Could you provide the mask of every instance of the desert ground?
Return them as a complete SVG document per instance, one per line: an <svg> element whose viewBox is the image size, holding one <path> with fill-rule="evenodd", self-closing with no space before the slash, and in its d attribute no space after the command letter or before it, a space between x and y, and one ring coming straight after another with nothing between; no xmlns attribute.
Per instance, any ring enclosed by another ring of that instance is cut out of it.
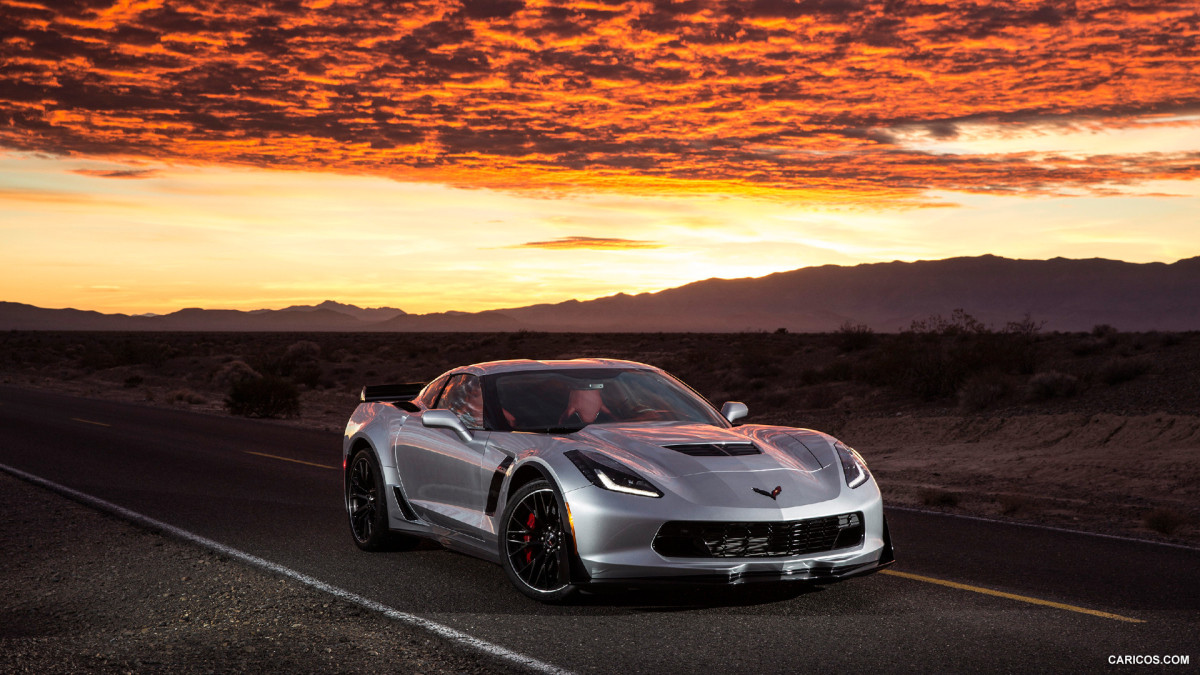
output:
<svg viewBox="0 0 1200 675"><path fill-rule="evenodd" d="M242 414L277 418L272 423L341 431L363 385L428 380L454 366L497 359L607 357L651 363L674 374L719 406L725 400L743 400L752 411L747 423L790 424L830 432L863 453L890 504L1032 523L1189 545L1200 545L1200 333L1124 333L1105 325L1085 333L1044 333L1029 319L1000 328L984 327L961 312L947 319L936 317L900 334L877 334L853 324L829 334L751 333L711 334L437 333L153 333L11 332L0 334L0 380L7 384L221 415ZM251 384L273 387L270 406L255 405L262 391Z"/></svg>

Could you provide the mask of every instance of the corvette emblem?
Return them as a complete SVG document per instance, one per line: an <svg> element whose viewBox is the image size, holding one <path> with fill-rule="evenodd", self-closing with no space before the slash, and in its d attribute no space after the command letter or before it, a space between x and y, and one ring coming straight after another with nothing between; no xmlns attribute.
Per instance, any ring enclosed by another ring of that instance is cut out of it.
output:
<svg viewBox="0 0 1200 675"><path fill-rule="evenodd" d="M782 490L781 486L776 486L772 491L768 492L759 488L752 488L753 491L759 494L769 497L775 501Z"/></svg>

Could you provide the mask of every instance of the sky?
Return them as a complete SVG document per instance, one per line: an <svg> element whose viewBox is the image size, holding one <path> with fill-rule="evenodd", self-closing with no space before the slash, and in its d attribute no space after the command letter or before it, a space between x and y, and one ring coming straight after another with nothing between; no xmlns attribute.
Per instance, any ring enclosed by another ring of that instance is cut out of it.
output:
<svg viewBox="0 0 1200 675"><path fill-rule="evenodd" d="M1200 254L1200 6L1192 2L860 2L853 0L784 0L648 2L498 0L450 2L0 0L0 300L124 313L164 313L187 307L275 308L327 300L421 312L468 311L659 290L706 278L758 276L801 267L993 254L1016 258L1089 257L1167 263Z"/></svg>

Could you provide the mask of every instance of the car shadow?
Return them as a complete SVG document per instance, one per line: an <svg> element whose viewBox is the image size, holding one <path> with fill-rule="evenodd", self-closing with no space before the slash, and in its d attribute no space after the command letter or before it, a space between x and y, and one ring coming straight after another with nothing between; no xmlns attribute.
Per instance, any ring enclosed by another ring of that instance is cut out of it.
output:
<svg viewBox="0 0 1200 675"><path fill-rule="evenodd" d="M710 608L755 606L790 601L800 597L822 592L824 588L818 585L792 582L758 583L746 585L702 587L683 585L676 587L632 587L592 588L579 593L570 605L577 607L598 607L621 608L644 613L686 611Z"/></svg>

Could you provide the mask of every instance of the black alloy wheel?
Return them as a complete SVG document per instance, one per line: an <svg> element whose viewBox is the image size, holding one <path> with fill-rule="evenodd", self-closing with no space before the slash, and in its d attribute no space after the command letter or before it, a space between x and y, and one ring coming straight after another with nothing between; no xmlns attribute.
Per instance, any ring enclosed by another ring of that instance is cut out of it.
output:
<svg viewBox="0 0 1200 675"><path fill-rule="evenodd" d="M554 486L546 480L538 480L523 486L509 501L502 518L504 524L500 548L503 567L510 580L525 595L544 602L562 602L574 594L575 588L570 582L571 536L566 524L565 508Z"/></svg>
<svg viewBox="0 0 1200 675"><path fill-rule="evenodd" d="M388 528L387 511L382 476L373 454L368 450L362 450L355 454L346 478L346 505L352 535L357 546L361 549L369 551L379 551L385 548L388 538Z"/></svg>

